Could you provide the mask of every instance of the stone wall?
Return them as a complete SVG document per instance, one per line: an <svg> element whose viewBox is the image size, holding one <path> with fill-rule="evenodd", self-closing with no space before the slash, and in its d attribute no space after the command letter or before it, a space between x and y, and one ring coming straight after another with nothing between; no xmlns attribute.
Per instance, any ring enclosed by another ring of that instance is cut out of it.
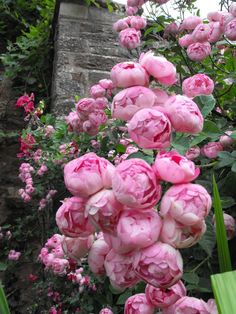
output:
<svg viewBox="0 0 236 314"><path fill-rule="evenodd" d="M74 96L79 95L83 97L88 95L89 87L103 78L109 78L109 71L116 63L124 61L129 57L126 51L118 46L117 34L112 31L112 24L119 19L119 15L109 13L106 8L87 7L78 1L64 1L62 0L59 5L58 16L56 27L54 49L55 47L53 80L52 91L52 111L58 114L63 114L68 113L70 109L74 107Z"/></svg>

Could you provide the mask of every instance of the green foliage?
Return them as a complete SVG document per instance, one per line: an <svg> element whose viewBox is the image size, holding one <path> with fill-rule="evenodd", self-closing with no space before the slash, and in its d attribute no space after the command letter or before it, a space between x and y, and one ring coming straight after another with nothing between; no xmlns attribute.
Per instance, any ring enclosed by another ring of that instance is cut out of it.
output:
<svg viewBox="0 0 236 314"><path fill-rule="evenodd" d="M10 314L10 312L7 301L5 295L1 282L0 283L0 313L3 314Z"/></svg>

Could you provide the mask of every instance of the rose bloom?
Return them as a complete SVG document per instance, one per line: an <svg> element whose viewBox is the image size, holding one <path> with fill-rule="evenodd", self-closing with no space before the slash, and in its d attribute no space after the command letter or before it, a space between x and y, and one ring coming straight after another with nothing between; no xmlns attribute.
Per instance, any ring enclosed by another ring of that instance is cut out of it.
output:
<svg viewBox="0 0 236 314"><path fill-rule="evenodd" d="M129 26L127 19L123 18L125 19L120 19L116 22L113 25L113 30L117 32L119 32L130 27Z"/></svg>
<svg viewBox="0 0 236 314"><path fill-rule="evenodd" d="M223 28L220 22L211 22L207 25L209 25L210 30L208 38L208 40L210 43L214 43L218 41L221 37L223 33Z"/></svg>
<svg viewBox="0 0 236 314"><path fill-rule="evenodd" d="M217 306L215 300L213 299L209 299L207 302L208 307L210 311L210 314L218 314Z"/></svg>
<svg viewBox="0 0 236 314"><path fill-rule="evenodd" d="M195 29L198 24L202 23L202 21L200 17L196 16L188 16L190 17L186 17L183 21L181 25L181 30L191 30Z"/></svg>
<svg viewBox="0 0 236 314"><path fill-rule="evenodd" d="M128 246L127 244L125 245L117 235L114 235L110 233L105 233L105 232L103 233L105 242L109 245L109 247L113 249L116 253L120 254L124 254L129 253L133 250L133 246Z"/></svg>
<svg viewBox="0 0 236 314"><path fill-rule="evenodd" d="M92 272L96 274L97 275L101 275L105 274L104 262L105 260L106 255L108 254L111 248L105 241L103 237L97 239L92 245L89 251L88 258L88 264Z"/></svg>
<svg viewBox="0 0 236 314"><path fill-rule="evenodd" d="M65 120L68 126L68 130L71 132L80 132L82 128L81 127L80 121L81 123L81 121L77 113L73 111L69 113L69 115L65 117Z"/></svg>
<svg viewBox="0 0 236 314"><path fill-rule="evenodd" d="M112 117L126 121L130 120L136 112L144 108L147 108L152 107L155 105L157 98L155 94L149 89L145 87L141 86L135 86L123 90L116 94L113 100L111 108L112 113Z"/></svg>
<svg viewBox="0 0 236 314"><path fill-rule="evenodd" d="M176 69L174 65L165 58L163 57L154 56L154 54L151 50L146 53L142 53L139 60L139 63L145 68L149 75L151 75L160 83L168 86L173 85L176 81Z"/></svg>
<svg viewBox="0 0 236 314"><path fill-rule="evenodd" d="M143 293L138 293L140 294L136 294L128 298L125 303L124 314L154 314L154 310L155 310L154 306L150 303L148 301L145 294Z"/></svg>
<svg viewBox="0 0 236 314"><path fill-rule="evenodd" d="M80 157L73 160L66 164L64 168L64 179L66 187L73 195L83 197L88 197L94 194L100 190L104 188L111 188L111 180L115 170L115 168L110 162L103 158L99 157L94 153L88 153Z"/></svg>
<svg viewBox="0 0 236 314"><path fill-rule="evenodd" d="M185 154L185 157L190 160L193 160L197 158L198 156L199 158L200 152L200 148L197 146L193 146L195 147L191 147Z"/></svg>
<svg viewBox="0 0 236 314"><path fill-rule="evenodd" d="M133 265L136 273L139 278L150 284L155 287L168 288L175 284L182 276L183 272L183 261L179 251L175 249L171 246L162 242L158 242L154 244L137 252L134 258Z"/></svg>
<svg viewBox="0 0 236 314"><path fill-rule="evenodd" d="M236 16L236 3L232 2L229 8L229 13L231 13L235 18Z"/></svg>
<svg viewBox="0 0 236 314"><path fill-rule="evenodd" d="M195 167L194 163L186 158L180 155L175 151L171 151L167 153L161 153L157 155L155 162L153 166L153 169L156 174L158 179L169 182L174 184L185 183L195 180L198 176L200 172L200 169Z"/></svg>
<svg viewBox="0 0 236 314"><path fill-rule="evenodd" d="M56 214L56 222L59 229L62 233L69 237L86 237L94 232L94 227L90 223L86 217L84 216L85 208L86 201L84 199L77 197L72 197L65 200L61 206L58 210Z"/></svg>
<svg viewBox="0 0 236 314"><path fill-rule="evenodd" d="M117 235L125 245L134 250L139 248L143 248L148 246L152 244L157 241L161 230L162 225L162 221L159 215L155 209L149 209L144 211L128 209L122 212L117 225Z"/></svg>
<svg viewBox="0 0 236 314"><path fill-rule="evenodd" d="M116 167L116 170L112 180L112 187L116 198L123 204L133 208L150 208L156 204L159 200L161 195L161 187L158 183L153 170L150 165L143 160L135 158L124 161Z"/></svg>
<svg viewBox="0 0 236 314"><path fill-rule="evenodd" d="M145 292L147 300L154 306L158 308L165 308L173 304L179 299L182 297L186 296L186 289L182 281L180 279L176 284L172 286L167 289L159 288L157 288L148 284L146 287Z"/></svg>
<svg viewBox="0 0 236 314"><path fill-rule="evenodd" d="M175 35L178 34L179 30L179 27L177 23L175 22L173 22L171 23L165 27L164 34L166 35L171 34Z"/></svg>
<svg viewBox="0 0 236 314"><path fill-rule="evenodd" d="M166 215L163 220L163 224L160 236L160 241L169 244L174 247L179 249L184 248L190 247L197 243L205 232L206 230L206 225L204 220L202 220L195 224L190 226L187 226L178 222L169 215Z"/></svg>
<svg viewBox="0 0 236 314"><path fill-rule="evenodd" d="M133 7L140 7L148 0L127 0L127 5Z"/></svg>
<svg viewBox="0 0 236 314"><path fill-rule="evenodd" d="M92 196L88 201L86 205L86 209L85 214L88 217L92 224L104 231L113 233L119 218L120 211L123 209L123 205L116 200L113 190L102 190Z"/></svg>
<svg viewBox="0 0 236 314"><path fill-rule="evenodd" d="M198 314L210 314L209 308L206 302L205 303L202 299L198 299L193 297L184 296L176 302L173 306L172 312L171 313L187 314L191 313Z"/></svg>
<svg viewBox="0 0 236 314"><path fill-rule="evenodd" d="M225 148L226 148L230 146L234 143L234 139L233 139L229 136L234 132L230 131L226 131L225 133L226 135L221 136L219 140L220 144Z"/></svg>
<svg viewBox="0 0 236 314"><path fill-rule="evenodd" d="M116 87L125 88L133 86L147 86L149 83L149 76L146 71L139 63L129 62L125 62L117 64L112 68L111 73L111 79Z"/></svg>
<svg viewBox="0 0 236 314"><path fill-rule="evenodd" d="M147 24L146 19L142 18L144 17L138 16L132 16L130 19L130 24L131 28L135 28L137 30L143 29L145 28Z"/></svg>
<svg viewBox="0 0 236 314"><path fill-rule="evenodd" d="M91 235L85 238L76 238L64 237L62 244L62 247L65 254L70 258L75 259L79 259L85 257L93 243L94 237L95 236Z"/></svg>
<svg viewBox="0 0 236 314"><path fill-rule="evenodd" d="M106 92L106 91L100 84L97 84L93 85L90 89L90 94L94 99L105 96Z"/></svg>
<svg viewBox="0 0 236 314"><path fill-rule="evenodd" d="M132 263L133 263L133 253L129 254L123 255L117 253L112 249L106 256L104 264L107 276L109 277L111 284L114 287L122 290L126 288L135 286L140 280L135 273Z"/></svg>
<svg viewBox="0 0 236 314"><path fill-rule="evenodd" d="M137 48L140 44L140 39L141 35L140 31L135 29L136 28L126 28L119 33L119 42L122 48L133 49Z"/></svg>
<svg viewBox="0 0 236 314"><path fill-rule="evenodd" d="M196 134L202 131L204 119L196 103L189 98L181 95L177 95L172 97L165 103L165 107L167 111L170 121L174 129L178 132L188 133L192 134Z"/></svg>
<svg viewBox="0 0 236 314"><path fill-rule="evenodd" d="M155 102L156 106L163 106L166 101L168 100L169 96L165 91L159 88L153 88L152 91L155 95L156 96L156 100Z"/></svg>
<svg viewBox="0 0 236 314"><path fill-rule="evenodd" d="M98 313L101 314L113 314L112 310L108 308L104 308Z"/></svg>
<svg viewBox="0 0 236 314"><path fill-rule="evenodd" d="M51 248L56 248L56 247L60 246L64 238L62 235L58 234L54 234L51 238L48 239L45 245L46 247Z"/></svg>
<svg viewBox="0 0 236 314"><path fill-rule="evenodd" d="M208 56L211 54L211 46L209 42L201 42L203 43L196 42L198 43L194 43L188 46L187 50L187 54L190 59L194 61L202 61Z"/></svg>
<svg viewBox="0 0 236 314"><path fill-rule="evenodd" d="M180 38L179 38L178 42L179 44L182 48L186 48L190 45L194 43L194 40L191 34L187 34L185 35Z"/></svg>
<svg viewBox="0 0 236 314"><path fill-rule="evenodd" d="M107 122L107 117L104 111L102 110L95 110L95 111L89 114L88 118L92 125L96 127L94 128L101 126L99 125L105 124L106 120Z"/></svg>
<svg viewBox="0 0 236 314"><path fill-rule="evenodd" d="M82 98L76 105L76 110L79 115L82 119L86 119L88 116L90 112L91 114L94 110L95 108L95 103L96 103L95 99L91 98Z"/></svg>
<svg viewBox="0 0 236 314"><path fill-rule="evenodd" d="M222 25L222 27L225 27L230 21L234 19L234 17L231 13L224 11L216 11L212 12L209 12L207 15L207 19L211 22L220 22Z"/></svg>
<svg viewBox="0 0 236 314"><path fill-rule="evenodd" d="M201 148L201 154L206 157L212 159L218 158L217 157L219 152L222 151L223 151L223 147L220 142L210 142L206 144Z"/></svg>
<svg viewBox="0 0 236 314"><path fill-rule="evenodd" d="M206 42L208 39L210 31L210 28L208 24L205 24L201 23L196 26L192 34L192 36L195 42Z"/></svg>
<svg viewBox="0 0 236 314"><path fill-rule="evenodd" d="M236 223L234 218L230 215L226 213L223 213L224 224L225 226L227 237L228 240L231 240L234 236L236 228ZM215 228L216 228L215 216L214 214L212 221Z"/></svg>
<svg viewBox="0 0 236 314"><path fill-rule="evenodd" d="M148 149L155 149L166 148L170 145L171 135L171 125L170 121L167 116L156 107L158 109L152 109L146 108L136 112L132 119L128 122L128 132L132 140L140 146L140 147Z"/></svg>
<svg viewBox="0 0 236 314"><path fill-rule="evenodd" d="M126 13L128 16L132 16L136 14L137 13L139 8L137 7L126 6Z"/></svg>
<svg viewBox="0 0 236 314"><path fill-rule="evenodd" d="M235 18L227 24L225 28L224 35L230 40L235 41L236 39L236 18Z"/></svg>
<svg viewBox="0 0 236 314"><path fill-rule="evenodd" d="M99 80L99 85L103 87L104 89L109 90L113 89L114 88L113 83L110 79L103 79Z"/></svg>
<svg viewBox="0 0 236 314"><path fill-rule="evenodd" d="M213 80L206 75L204 74L197 74L184 80L182 86L183 93L190 98L193 97L193 98L200 95L211 95L214 89L214 84Z"/></svg>
<svg viewBox="0 0 236 314"><path fill-rule="evenodd" d="M55 274L61 276L65 275L66 273L66 271L69 267L69 261L66 259L58 258L54 258L51 263L51 267L54 273Z"/></svg>
<svg viewBox="0 0 236 314"><path fill-rule="evenodd" d="M202 221L208 214L211 208L212 203L211 198L207 191L203 186L196 184L186 183L188 184L181 184L170 187L164 195L161 202L160 209L160 214L163 218L169 215L174 219L182 224L187 226L191 226L196 224Z"/></svg>
<svg viewBox="0 0 236 314"><path fill-rule="evenodd" d="M20 258L21 254L21 252L18 252L14 250L10 250L8 254L8 260L16 261Z"/></svg>

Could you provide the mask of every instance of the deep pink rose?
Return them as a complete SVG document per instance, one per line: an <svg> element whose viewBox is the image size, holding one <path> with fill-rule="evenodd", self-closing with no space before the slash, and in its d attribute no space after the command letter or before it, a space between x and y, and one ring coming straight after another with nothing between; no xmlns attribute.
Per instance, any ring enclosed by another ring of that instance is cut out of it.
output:
<svg viewBox="0 0 236 314"><path fill-rule="evenodd" d="M224 33L226 37L230 40L235 41L236 39L236 18L235 18L226 25Z"/></svg>
<svg viewBox="0 0 236 314"><path fill-rule="evenodd" d="M196 43L190 44L187 49L187 54L190 59L194 61L203 61L205 58L211 54L211 46L209 42L200 42L202 43L197 42Z"/></svg>
<svg viewBox="0 0 236 314"><path fill-rule="evenodd" d="M234 218L230 215L226 213L223 213L224 224L225 226L227 237L228 240L232 239L234 236L236 228L236 223ZM215 227L216 227L215 216L216 215L214 215L212 220Z"/></svg>
<svg viewBox="0 0 236 314"><path fill-rule="evenodd" d="M119 42L122 48L133 49L137 48L140 44L140 39L141 35L140 31L135 29L136 28L126 28L119 33Z"/></svg>
<svg viewBox="0 0 236 314"><path fill-rule="evenodd" d="M191 34L187 34L185 35L180 38L179 38L178 42L179 44L182 48L186 48L190 45L194 43L194 40Z"/></svg>
<svg viewBox="0 0 236 314"><path fill-rule="evenodd" d="M199 299L192 297L185 296L178 300L173 306L172 312L171 313L187 314L191 313L198 314L211 314L209 310L209 308L206 302L205 302L201 299Z"/></svg>
<svg viewBox="0 0 236 314"><path fill-rule="evenodd" d="M144 211L133 209L134 210L128 209L122 212L117 226L117 235L121 240L124 244L124 245L133 250L146 247L152 244L157 241L161 230L162 225L162 221L155 209L151 209Z"/></svg>
<svg viewBox="0 0 236 314"><path fill-rule="evenodd" d="M193 146L195 147L191 147L185 154L185 157L190 160L193 160L197 158L200 154L200 148L197 146Z"/></svg>
<svg viewBox="0 0 236 314"><path fill-rule="evenodd" d="M138 16L132 16L130 19L130 24L131 28L135 28L137 30L143 29L145 28L147 24L146 19L142 18L144 17Z"/></svg>
<svg viewBox="0 0 236 314"><path fill-rule="evenodd" d="M94 99L105 96L106 92L106 90L99 84L95 84L97 85L93 85L90 89L90 94Z"/></svg>
<svg viewBox="0 0 236 314"><path fill-rule="evenodd" d="M145 291L146 297L149 302L150 303L154 306L158 308L165 308L173 304L179 299L182 297L186 296L186 289L182 281L180 279L176 284L172 286L167 289L159 288L157 288L148 284L147 285Z"/></svg>
<svg viewBox="0 0 236 314"><path fill-rule="evenodd" d="M207 157L208 158L213 159L217 158L219 152L222 151L223 151L223 147L220 142L210 142L206 144L201 148L201 153L202 155Z"/></svg>
<svg viewBox="0 0 236 314"><path fill-rule="evenodd" d="M123 18L125 19L120 19L116 22L113 25L113 30L117 32L119 32L130 27L129 26L127 19Z"/></svg>
<svg viewBox="0 0 236 314"><path fill-rule="evenodd" d="M100 190L104 188L111 188L111 181L115 168L110 162L103 158L99 157L94 153L88 153L80 157L73 160L66 164L64 168L64 179L66 187L72 194L76 196L87 197L94 194Z"/></svg>
<svg viewBox="0 0 236 314"><path fill-rule="evenodd" d="M205 232L206 230L206 225L204 220L202 220L195 224L190 226L187 226L179 222L178 222L169 215L166 215L163 220L163 225L160 236L160 241L169 244L174 247L179 249L184 248L190 247L197 243Z"/></svg>
<svg viewBox="0 0 236 314"><path fill-rule="evenodd" d="M56 214L56 222L59 229L62 233L69 237L86 237L95 231L93 227L88 220L84 215L86 200L79 197L72 197L67 199L66 199L58 210Z"/></svg>
<svg viewBox="0 0 236 314"><path fill-rule="evenodd" d="M101 237L94 242L91 247L88 256L88 264L91 270L91 271L97 275L101 275L105 274L104 262L105 260L106 255L107 255L111 248L105 241L103 237Z"/></svg>
<svg viewBox="0 0 236 314"><path fill-rule="evenodd" d="M202 23L202 19L200 17L196 16L188 16L190 17L186 17L183 21L181 25L181 29L184 30L191 30L195 29L198 24Z"/></svg>
<svg viewBox="0 0 236 314"><path fill-rule="evenodd" d="M108 276L112 285L117 288L122 289L135 286L140 280L135 273L134 269L133 268L133 254L128 254L122 255L117 253L112 249L106 256L104 264L107 276Z"/></svg>
<svg viewBox="0 0 236 314"><path fill-rule="evenodd" d="M211 95L214 89L214 83L212 79L211 81L211 78L204 74L197 74L184 80L182 85L182 89L184 94L189 97L193 97L193 98L200 95Z"/></svg>
<svg viewBox="0 0 236 314"><path fill-rule="evenodd" d="M129 207L140 208L150 208L156 204L159 200L161 195L161 187L158 183L153 170L150 165L143 160L135 158L131 158L133 159L126 160L117 166L115 173L112 180L112 187L116 198L123 204Z"/></svg>
<svg viewBox="0 0 236 314"><path fill-rule="evenodd" d="M137 252L134 258L133 265L136 273L138 277L148 283L155 287L167 288L173 285L182 277L183 271L183 261L179 251L175 249L171 246L162 242L158 242L154 244Z"/></svg>
<svg viewBox="0 0 236 314"><path fill-rule="evenodd" d="M147 86L149 83L149 76L146 71L140 64L132 62L124 62L116 65L112 68L111 73L111 79L116 87L127 88L127 87L136 86Z"/></svg>
<svg viewBox="0 0 236 314"><path fill-rule="evenodd" d="M169 86L169 85L173 85L176 81L176 69L174 65L165 58L163 57L158 56L154 56L154 54L151 50L146 53L142 53L139 60L139 63L145 68L149 75L151 75L158 81L162 84Z"/></svg>
<svg viewBox="0 0 236 314"><path fill-rule="evenodd" d="M171 151L167 153L161 153L157 155L153 168L156 174L158 179L169 182L174 184L185 183L195 180L198 176L200 172L200 169L195 167L194 163L186 158L180 155L175 151Z"/></svg>
<svg viewBox="0 0 236 314"><path fill-rule="evenodd" d="M156 107L158 109L152 109L146 108L136 112L132 119L128 122L128 132L132 140L140 146L140 147L148 149L155 149L166 148L170 145L171 135L171 125L170 121L167 116Z"/></svg>
<svg viewBox="0 0 236 314"><path fill-rule="evenodd" d="M141 109L146 108L152 107L155 105L157 98L155 94L149 89L145 87L141 86L135 86L123 90L116 94L113 100L111 108L112 112L112 117L115 118L127 121L131 119L135 113Z"/></svg>
<svg viewBox="0 0 236 314"><path fill-rule="evenodd" d="M79 259L85 257L93 243L94 237L95 236L91 235L85 238L76 238L64 237L62 244L62 247L65 254L70 258L75 259Z"/></svg>
<svg viewBox="0 0 236 314"><path fill-rule="evenodd" d="M136 294L128 298L125 303L124 314L154 314L154 310L155 310L154 306L150 303L148 301L145 294L143 293L138 293L140 294Z"/></svg>
<svg viewBox="0 0 236 314"><path fill-rule="evenodd" d="M227 131L226 130L225 135L221 136L219 140L220 144L225 148L229 147L230 146L234 143L234 139L229 136L232 134L232 131Z"/></svg>
<svg viewBox="0 0 236 314"><path fill-rule="evenodd" d="M195 42L206 42L208 39L210 32L210 28L208 24L199 23L195 28L192 34L192 36Z"/></svg>
<svg viewBox="0 0 236 314"><path fill-rule="evenodd" d="M112 310L108 308L104 308L98 313L101 314L113 314Z"/></svg>
<svg viewBox="0 0 236 314"><path fill-rule="evenodd" d="M165 107L167 110L169 118L174 129L178 132L188 133L192 134L196 134L202 131L204 119L196 103L189 98L181 95L177 95L172 97L165 103Z"/></svg>
<svg viewBox="0 0 236 314"><path fill-rule="evenodd" d="M231 13L235 18L236 16L236 3L234 2L232 2L229 8L229 13Z"/></svg>
<svg viewBox="0 0 236 314"><path fill-rule="evenodd" d="M204 187L200 185L196 184L186 183L188 184L181 184L173 186L167 190L162 199L160 207L160 213L163 218L169 215L174 219L182 224L187 226L191 226L196 224L203 220L208 214L211 208L212 202L210 196Z"/></svg>
<svg viewBox="0 0 236 314"><path fill-rule="evenodd" d="M123 209L123 205L117 201L114 194L112 190L107 190L103 189L97 193L92 196L88 201L86 205L86 214L91 222L93 224L97 227L101 229L102 231L109 232L113 233L119 218L120 211Z"/></svg>

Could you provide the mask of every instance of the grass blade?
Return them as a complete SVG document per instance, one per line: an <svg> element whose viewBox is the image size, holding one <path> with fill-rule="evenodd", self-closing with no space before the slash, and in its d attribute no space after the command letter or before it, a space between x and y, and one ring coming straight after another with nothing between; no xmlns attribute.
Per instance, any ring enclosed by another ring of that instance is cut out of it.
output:
<svg viewBox="0 0 236 314"><path fill-rule="evenodd" d="M1 282L0 284L0 313L3 314L10 314L10 312L7 301L3 288Z"/></svg>

